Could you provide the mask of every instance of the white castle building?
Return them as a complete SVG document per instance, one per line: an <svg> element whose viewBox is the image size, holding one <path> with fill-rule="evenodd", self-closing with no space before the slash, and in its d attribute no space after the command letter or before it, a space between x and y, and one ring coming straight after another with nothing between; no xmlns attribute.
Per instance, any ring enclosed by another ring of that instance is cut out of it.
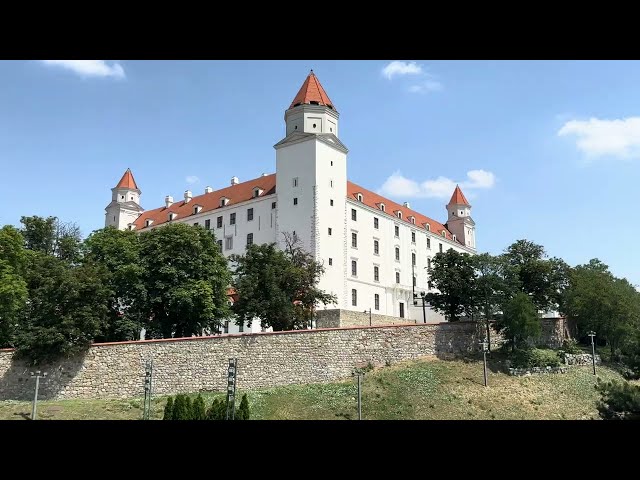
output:
<svg viewBox="0 0 640 480"><path fill-rule="evenodd" d="M471 217L471 206L457 185L447 206L447 221L443 224L411 209L409 203L398 204L348 180L347 171L347 147L339 140L339 113L312 70L285 113L285 137L276 144L276 172L242 182L234 176L228 187L215 191L209 187L199 196L187 190L180 202L167 195L164 206L146 211L140 206L141 193L129 168L112 191L112 201L106 208L105 226L144 231L172 222L183 222L213 230L224 255L243 254L247 245L275 242L282 246L285 231L295 235L326 269L318 287L337 296L337 303L326 307L368 312L423 321L423 311L420 293L432 291L427 269L435 253L450 249L471 254L476 252L475 224ZM428 322L443 321L442 317L428 309Z"/></svg>

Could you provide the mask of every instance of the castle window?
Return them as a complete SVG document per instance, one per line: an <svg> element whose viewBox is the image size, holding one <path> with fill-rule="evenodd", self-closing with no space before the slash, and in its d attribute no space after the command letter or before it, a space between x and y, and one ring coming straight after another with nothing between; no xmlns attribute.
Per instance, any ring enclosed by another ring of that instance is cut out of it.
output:
<svg viewBox="0 0 640 480"><path fill-rule="evenodd" d="M376 217L374 217L374 228L377 229L379 228L379 219Z"/></svg>
<svg viewBox="0 0 640 480"><path fill-rule="evenodd" d="M413 279L413 287L416 287L417 285L417 278L414 274Z"/></svg>
<svg viewBox="0 0 640 480"><path fill-rule="evenodd" d="M375 310L379 310L380 304L380 299L379 294L375 294L374 297L374 308Z"/></svg>
<svg viewBox="0 0 640 480"><path fill-rule="evenodd" d="M453 241L456 241L456 235L455 234L453 235L452 236Z"/></svg>
<svg viewBox="0 0 640 480"><path fill-rule="evenodd" d="M293 178L293 187L298 187L298 177L294 177L296 178Z"/></svg>
<svg viewBox="0 0 640 480"><path fill-rule="evenodd" d="M409 219L411 222L411 223L415 225L415 217L411 216L410 215Z"/></svg>
<svg viewBox="0 0 640 480"><path fill-rule="evenodd" d="M193 210L193 213L194 215L200 213L200 212L202 209L202 207L200 206L195 206Z"/></svg>
<svg viewBox="0 0 640 480"><path fill-rule="evenodd" d="M263 190L259 188L254 188L253 193L253 197L255 198L259 196L263 193Z"/></svg>
<svg viewBox="0 0 640 480"><path fill-rule="evenodd" d="M430 238L427 237L427 248L430 249L431 247L430 242L431 244Z"/></svg>
<svg viewBox="0 0 640 480"><path fill-rule="evenodd" d="M431 258L426 259L428 260L428 269L431 269Z"/></svg>
<svg viewBox="0 0 640 480"><path fill-rule="evenodd" d="M374 266L374 280L375 282L379 282L379 268L378 266Z"/></svg>
<svg viewBox="0 0 640 480"><path fill-rule="evenodd" d="M411 234L411 239L412 243L416 243L416 236L415 232L412 231Z"/></svg>
<svg viewBox="0 0 640 480"><path fill-rule="evenodd" d="M357 233L353 232L352 233L352 248L357 248Z"/></svg>
<svg viewBox="0 0 640 480"><path fill-rule="evenodd" d="M395 237L399 237L399 226L396 225L394 231Z"/></svg>
<svg viewBox="0 0 640 480"><path fill-rule="evenodd" d="M395 247L395 259L396 261L400 261L400 249L399 247Z"/></svg>
<svg viewBox="0 0 640 480"><path fill-rule="evenodd" d="M442 253L443 251L443 247L442 243L439 243L439 252Z"/></svg>
<svg viewBox="0 0 640 480"><path fill-rule="evenodd" d="M460 211L460 215L464 215L464 212L462 211Z"/></svg>
<svg viewBox="0 0 640 480"><path fill-rule="evenodd" d="M125 199L125 196L123 195L121 195L121 199Z"/></svg>
<svg viewBox="0 0 640 480"><path fill-rule="evenodd" d="M395 272L396 282L396 284L399 284L400 282L400 272Z"/></svg>
<svg viewBox="0 0 640 480"><path fill-rule="evenodd" d="M230 225L235 225L236 223L236 213L231 213L230 216Z"/></svg>
<svg viewBox="0 0 640 480"><path fill-rule="evenodd" d="M232 249L233 247L233 236L228 236L226 237L225 238L225 249L228 250Z"/></svg>
<svg viewBox="0 0 640 480"><path fill-rule="evenodd" d="M224 333L227 334L229 333L229 322L228 320L224 322Z"/></svg>
<svg viewBox="0 0 640 480"><path fill-rule="evenodd" d="M405 307L404 302L399 302L399 316L402 318L404 318L405 315L404 308Z"/></svg>
<svg viewBox="0 0 640 480"><path fill-rule="evenodd" d="M205 220L205 228L206 230L210 230L211 226L211 221L212 220L209 219Z"/></svg>
<svg viewBox="0 0 640 480"><path fill-rule="evenodd" d="M444 230L442 230L442 236L446 238L446 231Z"/></svg>
<svg viewBox="0 0 640 480"><path fill-rule="evenodd" d="M379 242L378 240L374 240L374 254L377 255L379 254Z"/></svg>
<svg viewBox="0 0 640 480"><path fill-rule="evenodd" d="M402 212L400 211L397 212L397 217L401 219L402 219Z"/></svg>
<svg viewBox="0 0 640 480"><path fill-rule="evenodd" d="M176 214L172 212L173 213L169 213L169 221L173 221L176 218L177 214Z"/></svg>
<svg viewBox="0 0 640 480"><path fill-rule="evenodd" d="M293 199L293 204L296 205L298 204L298 199L297 197Z"/></svg>
<svg viewBox="0 0 640 480"><path fill-rule="evenodd" d="M356 260L352 260L351 265L351 274L353 277L357 277L357 262Z"/></svg>
<svg viewBox="0 0 640 480"><path fill-rule="evenodd" d="M355 209L351 209L351 218L353 221L357 221L357 211Z"/></svg>
<svg viewBox="0 0 640 480"><path fill-rule="evenodd" d="M276 207L276 202L272 202L271 207L273 209L277 208Z"/></svg>
<svg viewBox="0 0 640 480"><path fill-rule="evenodd" d="M329 258L328 260L329 266L332 266L332 258Z"/></svg>
<svg viewBox="0 0 640 480"><path fill-rule="evenodd" d="M225 197L222 197L220 200L220 205L221 207L225 206L229 203L229 199Z"/></svg>
<svg viewBox="0 0 640 480"><path fill-rule="evenodd" d="M330 127L330 132L332 132L332 127Z"/></svg>
<svg viewBox="0 0 640 480"><path fill-rule="evenodd" d="M334 202L333 199L330 199L330 206L334 206Z"/></svg>
<svg viewBox="0 0 640 480"><path fill-rule="evenodd" d="M332 234L332 228L328 228L328 235L331 236Z"/></svg>
<svg viewBox="0 0 640 480"><path fill-rule="evenodd" d="M380 203L379 207L381 211L383 211L384 213L385 209L385 205L382 203Z"/></svg>
<svg viewBox="0 0 640 480"><path fill-rule="evenodd" d="M217 219L217 228L222 228L223 224L223 216L218 216Z"/></svg>
<svg viewBox="0 0 640 480"><path fill-rule="evenodd" d="M248 235L247 233L247 246L249 246L253 244L253 233L249 233Z"/></svg>
<svg viewBox="0 0 640 480"><path fill-rule="evenodd" d="M222 251L223 241L221 240L217 240L217 242L216 242L220 250L221 251Z"/></svg>
<svg viewBox="0 0 640 480"><path fill-rule="evenodd" d="M416 254L414 253L412 253L412 265L416 266Z"/></svg>
<svg viewBox="0 0 640 480"><path fill-rule="evenodd" d="M314 122L313 126L314 130L316 128L316 124ZM312 102L310 103L315 104L316 104L317 106L318 102Z"/></svg>
<svg viewBox="0 0 640 480"><path fill-rule="evenodd" d="M254 217L254 210L253 208L249 208L248 210L247 208L247 221L252 221Z"/></svg>
<svg viewBox="0 0 640 480"><path fill-rule="evenodd" d="M430 224L426 223L423 225L425 225L425 229L428 231L430 231Z"/></svg>
<svg viewBox="0 0 640 480"><path fill-rule="evenodd" d="M363 198L362 194L358 194L357 196L357 200L360 202L364 201L363 200Z"/></svg>
<svg viewBox="0 0 640 480"><path fill-rule="evenodd" d="M352 289L352 306L357 306L357 291L356 289Z"/></svg>
<svg viewBox="0 0 640 480"><path fill-rule="evenodd" d="M333 166L333 161L332 162L331 160L330 165Z"/></svg>

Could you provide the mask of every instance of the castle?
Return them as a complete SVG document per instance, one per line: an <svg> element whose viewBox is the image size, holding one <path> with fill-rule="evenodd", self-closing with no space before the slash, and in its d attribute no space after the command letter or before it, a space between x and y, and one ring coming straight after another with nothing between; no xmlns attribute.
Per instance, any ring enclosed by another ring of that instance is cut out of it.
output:
<svg viewBox="0 0 640 480"><path fill-rule="evenodd" d="M106 208L105 226L144 231L172 222L183 222L213 230L224 255L243 254L247 245L275 242L283 246L285 232L295 236L326 268L318 287L337 296L337 303L326 307L392 316L423 321L429 311L429 322L444 320L441 316L421 306L420 295L433 289L427 272L434 254L450 249L471 254L476 252L475 223L471 217L471 206L457 185L447 206L447 221L443 224L411 209L409 203L398 204L348 180L347 175L347 147L339 140L339 113L312 70L285 113L285 137L276 144L276 172L242 182L234 176L228 187L215 191L208 186L200 196L185 190L183 199L177 202L170 196L166 196L164 206L146 211L140 205L141 192L129 168L112 191L112 201Z"/></svg>

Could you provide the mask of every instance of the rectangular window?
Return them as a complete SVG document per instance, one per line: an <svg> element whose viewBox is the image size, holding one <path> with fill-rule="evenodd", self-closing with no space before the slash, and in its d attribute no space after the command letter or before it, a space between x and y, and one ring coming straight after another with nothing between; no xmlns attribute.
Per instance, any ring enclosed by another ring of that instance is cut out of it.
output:
<svg viewBox="0 0 640 480"><path fill-rule="evenodd" d="M416 234L417 233L413 232L411 234L411 239L412 243L415 243L416 241Z"/></svg>
<svg viewBox="0 0 640 480"><path fill-rule="evenodd" d="M352 248L357 248L357 233L352 232Z"/></svg>
<svg viewBox="0 0 640 480"><path fill-rule="evenodd" d="M374 254L378 255L379 253L379 242L378 240L374 240Z"/></svg>
<svg viewBox="0 0 640 480"><path fill-rule="evenodd" d="M247 221L252 221L254 216L254 210L253 208L249 208L248 210L247 208Z"/></svg>
<svg viewBox="0 0 640 480"><path fill-rule="evenodd" d="M293 199L293 204L296 205L298 204L298 199L297 197Z"/></svg>
<svg viewBox="0 0 640 480"><path fill-rule="evenodd" d="M400 272L396 272L395 277L396 275L396 283L399 284L400 282Z"/></svg>
<svg viewBox="0 0 640 480"><path fill-rule="evenodd" d="M229 250L233 248L233 236L227 236L229 237L225 237L225 250Z"/></svg>
<svg viewBox="0 0 640 480"><path fill-rule="evenodd" d="M276 207L276 202L272 202L271 207L273 209L277 208Z"/></svg>
<svg viewBox="0 0 640 480"><path fill-rule="evenodd" d="M428 258L428 269L431 269L431 260L432 259Z"/></svg>
<svg viewBox="0 0 640 480"><path fill-rule="evenodd" d="M395 237L399 237L399 226L395 226Z"/></svg>
<svg viewBox="0 0 640 480"><path fill-rule="evenodd" d="M247 233L247 246L249 246L253 244L253 233L249 233L248 235Z"/></svg>
<svg viewBox="0 0 640 480"><path fill-rule="evenodd" d="M334 202L333 199L330 199L330 206L334 206Z"/></svg>
<svg viewBox="0 0 640 480"><path fill-rule="evenodd" d="M329 266L332 266L332 258L329 258L328 260Z"/></svg>
<svg viewBox="0 0 640 480"><path fill-rule="evenodd" d="M220 251L222 251L223 245L223 241L221 240L217 240L217 243L220 249Z"/></svg>
<svg viewBox="0 0 640 480"><path fill-rule="evenodd" d="M439 245L439 252L441 252L442 254L443 250L443 246L440 242Z"/></svg>
<svg viewBox="0 0 640 480"><path fill-rule="evenodd" d="M205 228L206 230L210 230L211 226L211 221L212 220L209 219L205 220Z"/></svg>
<svg viewBox="0 0 640 480"><path fill-rule="evenodd" d="M224 322L224 333L228 334L229 332L229 322L228 320Z"/></svg>
<svg viewBox="0 0 640 480"><path fill-rule="evenodd" d="M414 288L417 284L417 279L414 275L413 277L413 286Z"/></svg>
<svg viewBox="0 0 640 480"><path fill-rule="evenodd" d="M396 261L400 261L400 251L399 247L396 247L395 250L395 259Z"/></svg>
<svg viewBox="0 0 640 480"><path fill-rule="evenodd" d="M294 177L296 178L293 178L293 187L298 187L298 177Z"/></svg>
<svg viewBox="0 0 640 480"><path fill-rule="evenodd" d="M427 238L427 248L430 249L431 247L430 242L431 244L430 238Z"/></svg>
<svg viewBox="0 0 640 480"><path fill-rule="evenodd" d="M378 282L379 280L379 268L378 266L374 266L374 281Z"/></svg>
<svg viewBox="0 0 640 480"><path fill-rule="evenodd" d="M352 260L351 263L351 272L352 276L356 277L357 275L357 262L356 260Z"/></svg>
<svg viewBox="0 0 640 480"><path fill-rule="evenodd" d="M357 291L356 289L352 289L351 294L352 292L352 306L357 306Z"/></svg>
<svg viewBox="0 0 640 480"><path fill-rule="evenodd" d="M404 304L405 303L401 302L399 304L399 314L400 318L404 318L405 315L404 310Z"/></svg>
<svg viewBox="0 0 640 480"><path fill-rule="evenodd" d="M328 235L331 236L332 234L332 228L328 228Z"/></svg>
<svg viewBox="0 0 640 480"><path fill-rule="evenodd" d="M354 221L358 220L357 219L357 213L355 209L352 209L351 212L351 219Z"/></svg>
<svg viewBox="0 0 640 480"><path fill-rule="evenodd" d="M330 180L330 187L333 188L333 180Z"/></svg>
<svg viewBox="0 0 640 480"><path fill-rule="evenodd" d="M375 294L374 297L374 308L375 310L379 310L380 304L380 299L379 294Z"/></svg>
<svg viewBox="0 0 640 480"><path fill-rule="evenodd" d="M223 216L218 216L217 219L217 228L222 228L223 222Z"/></svg>
<svg viewBox="0 0 640 480"><path fill-rule="evenodd" d="M414 253L412 253L412 265L416 266L416 254Z"/></svg>
<svg viewBox="0 0 640 480"><path fill-rule="evenodd" d="M379 219L376 217L374 217L374 228L377 229L379 228Z"/></svg>
<svg viewBox="0 0 640 480"><path fill-rule="evenodd" d="M236 221L236 213L231 213L230 216L230 225L235 225Z"/></svg>
<svg viewBox="0 0 640 480"><path fill-rule="evenodd" d="M239 324L239 331L240 333L244 332L244 322L243 322Z"/></svg>

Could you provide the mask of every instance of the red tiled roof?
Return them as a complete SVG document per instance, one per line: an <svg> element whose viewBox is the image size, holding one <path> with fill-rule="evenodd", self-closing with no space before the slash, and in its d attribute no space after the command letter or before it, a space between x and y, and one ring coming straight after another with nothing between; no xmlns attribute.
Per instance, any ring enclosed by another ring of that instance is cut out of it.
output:
<svg viewBox="0 0 640 480"><path fill-rule="evenodd" d="M138 188L133 176L131 170L128 168L118 183L115 188L124 188L137 190Z"/></svg>
<svg viewBox="0 0 640 480"><path fill-rule="evenodd" d="M254 187L258 187L263 190L261 197L267 196L275 193L276 181L276 175L273 174L264 176L208 193L193 197L191 201L185 204L184 200L174 203L169 207L161 207L153 210L149 210L140 215L133 223L137 231L145 228L146 220L153 220L152 226L154 226L168 222L168 217L169 213L177 213L176 219L181 220L193 215L193 208L196 204L203 207L199 214L220 208L220 201L221 197L225 197L230 200L225 206L235 205L252 199Z"/></svg>
<svg viewBox="0 0 640 480"><path fill-rule="evenodd" d="M446 238L452 241L452 235L444 225L415 211L381 196L354 183L348 181L347 186L347 197L357 201L357 194L359 193L363 195L362 203L379 211L381 215L386 215L394 218L398 221L404 222L413 225L409 218L411 216L415 217L415 227L426 230L424 223L431 225L429 231L441 236L443 229L446 233ZM402 212L402 219L398 218L394 213L399 211ZM379 209L382 202L385 206L385 212Z"/></svg>
<svg viewBox="0 0 640 480"><path fill-rule="evenodd" d="M450 201L447 205L456 204L465 205L470 206L466 198L458 185L456 185L456 187L454 191Z"/></svg>
<svg viewBox="0 0 640 480"><path fill-rule="evenodd" d="M291 104L290 109L300 104L309 104L312 102L316 102L320 105L327 106L336 109L326 93L324 89L315 75L312 69L305 81Z"/></svg>

